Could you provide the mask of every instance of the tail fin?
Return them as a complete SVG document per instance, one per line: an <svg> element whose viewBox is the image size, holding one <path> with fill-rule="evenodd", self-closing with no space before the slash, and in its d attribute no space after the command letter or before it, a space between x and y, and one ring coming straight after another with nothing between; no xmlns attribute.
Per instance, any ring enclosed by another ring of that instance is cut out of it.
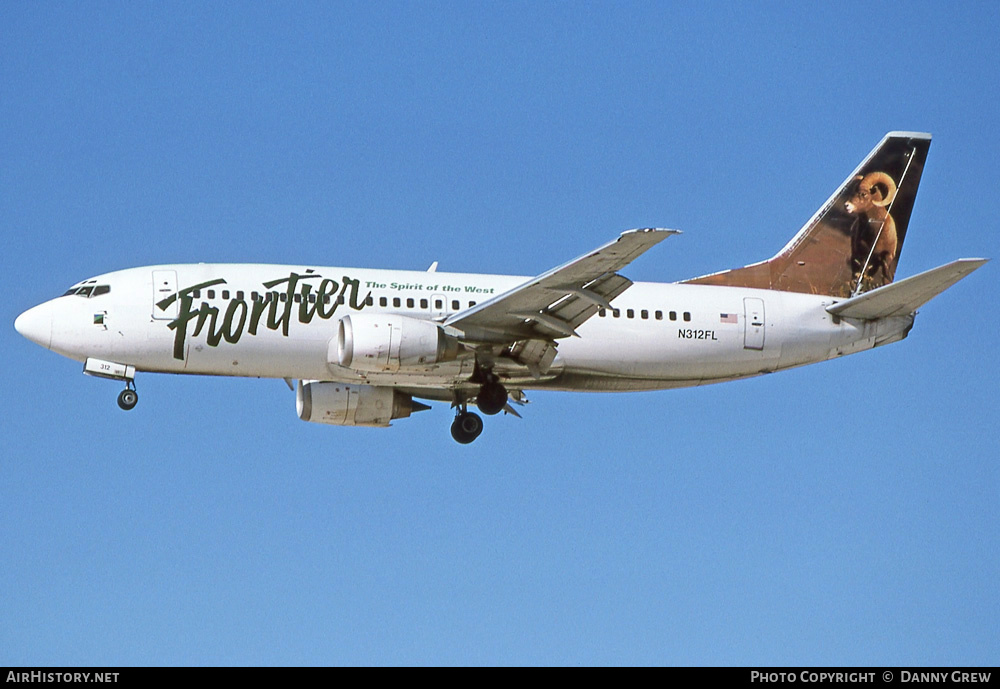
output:
<svg viewBox="0 0 1000 689"><path fill-rule="evenodd" d="M930 134L907 132L890 132L782 250L770 260L685 281L689 283L737 286L848 297L892 283L931 140Z"/></svg>

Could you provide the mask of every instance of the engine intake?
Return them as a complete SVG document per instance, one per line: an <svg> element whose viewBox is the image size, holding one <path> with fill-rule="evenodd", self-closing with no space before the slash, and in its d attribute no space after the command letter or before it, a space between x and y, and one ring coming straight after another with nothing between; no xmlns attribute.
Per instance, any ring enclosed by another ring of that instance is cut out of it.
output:
<svg viewBox="0 0 1000 689"><path fill-rule="evenodd" d="M459 350L458 340L446 334L442 328L434 322L391 314L352 314L339 320L337 343L337 363L341 366L360 371L373 372L394 372L404 368L425 366L453 360L457 357Z"/></svg>
<svg viewBox="0 0 1000 689"><path fill-rule="evenodd" d="M387 427L392 419L405 418L418 411L429 409L428 405L413 401L411 396L397 391L393 388L314 381L299 381L296 396L296 407L299 418L309 422L348 426L364 426Z"/></svg>

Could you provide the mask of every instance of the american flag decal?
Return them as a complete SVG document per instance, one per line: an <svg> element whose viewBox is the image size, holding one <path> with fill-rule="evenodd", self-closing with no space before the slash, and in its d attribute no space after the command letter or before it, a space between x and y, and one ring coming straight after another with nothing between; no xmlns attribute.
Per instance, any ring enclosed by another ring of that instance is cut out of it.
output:
<svg viewBox="0 0 1000 689"><path fill-rule="evenodd" d="M738 324L738 318L737 314L727 313L720 313L720 322L725 323Z"/></svg>

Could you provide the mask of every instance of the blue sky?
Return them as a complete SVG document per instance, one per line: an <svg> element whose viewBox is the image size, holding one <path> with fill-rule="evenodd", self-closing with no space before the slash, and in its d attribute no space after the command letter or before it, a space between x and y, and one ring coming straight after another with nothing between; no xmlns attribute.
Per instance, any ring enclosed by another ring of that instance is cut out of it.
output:
<svg viewBox="0 0 1000 689"><path fill-rule="evenodd" d="M631 279L672 281L767 258L781 247L887 131L900 128L935 134L897 275L911 275L958 257L999 256L996 226L1000 7L993 3L810 6L799 3L419 3L234 3L3 3L0 10L0 222L4 236L2 345L9 366L0 415L0 665L453 663L832 664L996 664L1000 557L995 263L925 307L907 341L843 359L758 379L699 389L624 395L535 393L523 419L492 418L476 444L460 447L449 438L450 412L442 405L382 430L328 427L300 422L283 382L142 375L139 406L127 415L115 407L116 384L82 376L79 365L21 339L11 326L17 314L93 274L163 262L242 261L376 267L537 274L635 227L666 226L684 230L627 268Z"/></svg>

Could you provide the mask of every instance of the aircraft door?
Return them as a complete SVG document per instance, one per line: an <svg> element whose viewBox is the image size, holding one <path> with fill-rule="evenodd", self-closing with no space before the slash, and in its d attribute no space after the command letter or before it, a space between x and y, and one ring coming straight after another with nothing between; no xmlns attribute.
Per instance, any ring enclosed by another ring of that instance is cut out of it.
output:
<svg viewBox="0 0 1000 689"><path fill-rule="evenodd" d="M178 317L179 301L177 298L164 310L156 306L157 302L177 293L177 276L175 270L153 270L152 275L153 294L152 305L152 315L153 319L172 320Z"/></svg>
<svg viewBox="0 0 1000 689"><path fill-rule="evenodd" d="M744 345L745 349L763 350L765 338L765 322L764 301L759 298L744 298Z"/></svg>

